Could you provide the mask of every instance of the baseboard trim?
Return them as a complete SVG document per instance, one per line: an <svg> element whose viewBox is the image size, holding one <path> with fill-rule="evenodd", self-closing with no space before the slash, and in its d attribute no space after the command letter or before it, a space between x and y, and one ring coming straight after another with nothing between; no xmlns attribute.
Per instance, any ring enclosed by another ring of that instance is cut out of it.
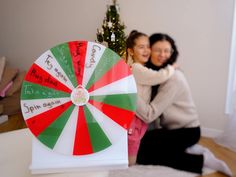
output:
<svg viewBox="0 0 236 177"><path fill-rule="evenodd" d="M222 130L218 130L209 128L202 127L201 130L202 136L211 138L215 138L219 136L219 135L223 133L223 131Z"/></svg>

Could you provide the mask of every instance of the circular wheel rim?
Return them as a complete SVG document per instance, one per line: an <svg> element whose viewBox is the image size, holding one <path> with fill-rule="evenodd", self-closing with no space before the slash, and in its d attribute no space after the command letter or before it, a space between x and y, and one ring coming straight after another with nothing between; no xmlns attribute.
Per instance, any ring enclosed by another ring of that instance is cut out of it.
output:
<svg viewBox="0 0 236 177"><path fill-rule="evenodd" d="M86 155L96 153L108 148L118 142L119 140L115 134L121 131L126 131L130 124L133 117L136 106L136 84L129 68L124 61L113 51L97 43L85 41L72 41L58 45L43 53L33 64L27 73L22 86L21 101L22 114L29 129L36 138L47 147L56 152L68 155Z"/></svg>

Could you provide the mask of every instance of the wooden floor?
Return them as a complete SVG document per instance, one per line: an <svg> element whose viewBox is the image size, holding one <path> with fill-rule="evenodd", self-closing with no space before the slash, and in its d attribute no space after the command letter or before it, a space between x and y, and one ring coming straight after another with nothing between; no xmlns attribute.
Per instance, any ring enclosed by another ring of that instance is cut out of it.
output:
<svg viewBox="0 0 236 177"><path fill-rule="evenodd" d="M202 137L199 144L200 144L210 149L215 155L217 157L220 159L225 161L228 165L232 171L234 175L234 177L236 177L236 152L234 152L215 143L212 139L208 138ZM8 121L1 124L0 125L0 133L19 129L26 128L26 125L23 118L21 114L17 115L10 116ZM217 172L206 175L200 176L203 177L224 177L226 176L218 172Z"/></svg>
<svg viewBox="0 0 236 177"><path fill-rule="evenodd" d="M212 139L208 138L202 137L199 144L200 144L205 147L206 147L211 150L214 154L215 156L224 161L225 161L230 168L234 175L234 177L236 177L236 152L234 152L215 143ZM220 173L216 172L218 173L214 173L207 175L201 176L204 177L223 177L227 176Z"/></svg>
<svg viewBox="0 0 236 177"><path fill-rule="evenodd" d="M16 115L9 116L8 121L1 124L0 125L0 133L5 132L6 132L19 129L25 128L27 127L24 120L22 115L20 114Z"/></svg>

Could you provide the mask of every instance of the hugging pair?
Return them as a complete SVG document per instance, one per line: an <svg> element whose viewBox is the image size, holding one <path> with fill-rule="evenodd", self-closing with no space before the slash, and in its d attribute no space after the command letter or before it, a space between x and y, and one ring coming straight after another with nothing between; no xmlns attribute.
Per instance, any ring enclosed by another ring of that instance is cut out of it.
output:
<svg viewBox="0 0 236 177"><path fill-rule="evenodd" d="M176 67L176 63L178 55L178 51L174 40L169 35L160 33L153 34L149 38L146 34L136 31L132 31L129 36L126 42L127 50L127 58L131 56L132 62L131 67L137 85L138 95L137 108L135 117L128 132L128 143L129 165L134 165L135 163L142 164L162 165L201 174L204 166L224 173L229 176L232 176L232 172L224 162L218 159L207 149L197 144L201 135L199 118L191 93L188 83L183 73Z"/></svg>

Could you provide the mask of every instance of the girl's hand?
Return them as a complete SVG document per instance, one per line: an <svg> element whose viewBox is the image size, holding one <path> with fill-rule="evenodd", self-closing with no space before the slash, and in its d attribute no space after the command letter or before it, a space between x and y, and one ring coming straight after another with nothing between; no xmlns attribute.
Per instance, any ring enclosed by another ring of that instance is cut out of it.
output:
<svg viewBox="0 0 236 177"><path fill-rule="evenodd" d="M171 65L175 68L173 69L178 69L179 67L180 66L176 63L175 63Z"/></svg>

